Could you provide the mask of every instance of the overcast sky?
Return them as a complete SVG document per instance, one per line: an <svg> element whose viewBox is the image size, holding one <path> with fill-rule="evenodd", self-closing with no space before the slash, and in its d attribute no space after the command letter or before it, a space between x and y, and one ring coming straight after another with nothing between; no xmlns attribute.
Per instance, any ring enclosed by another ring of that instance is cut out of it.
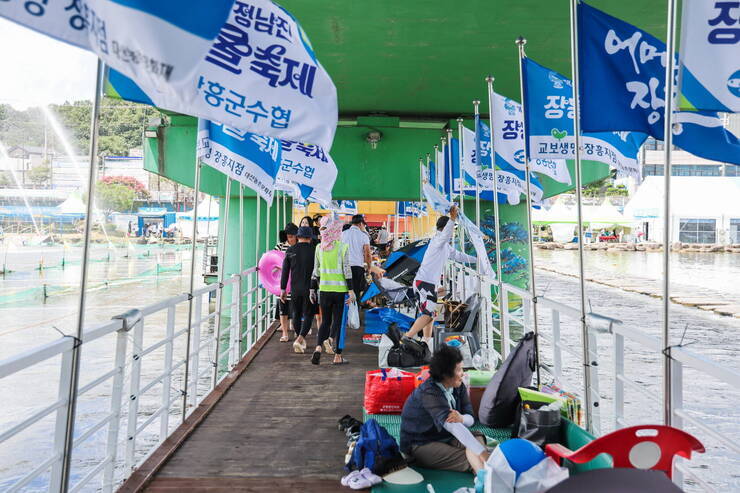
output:
<svg viewBox="0 0 740 493"><path fill-rule="evenodd" d="M91 53L42 35L29 29L0 18L0 85L0 103L10 104L17 109L24 109L30 106L86 99L93 99L96 57Z"/></svg>

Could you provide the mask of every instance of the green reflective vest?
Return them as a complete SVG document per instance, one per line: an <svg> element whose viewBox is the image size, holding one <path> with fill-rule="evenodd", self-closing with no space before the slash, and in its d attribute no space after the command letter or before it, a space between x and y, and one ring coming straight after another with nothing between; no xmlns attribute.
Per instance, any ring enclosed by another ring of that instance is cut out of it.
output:
<svg viewBox="0 0 740 493"><path fill-rule="evenodd" d="M342 260L348 248L347 244L337 241L333 249L326 251L317 246L317 251L320 267L320 277L319 290L327 292L348 292L347 284L342 267Z"/></svg>

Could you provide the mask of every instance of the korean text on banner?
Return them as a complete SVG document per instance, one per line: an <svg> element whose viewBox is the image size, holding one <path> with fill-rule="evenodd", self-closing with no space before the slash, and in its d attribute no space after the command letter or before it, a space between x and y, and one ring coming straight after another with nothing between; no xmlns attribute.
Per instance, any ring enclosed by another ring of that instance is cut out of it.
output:
<svg viewBox="0 0 740 493"><path fill-rule="evenodd" d="M281 156L281 144L279 140L242 131L205 120L200 120L198 128L198 156L202 162L247 186L253 190L270 204L272 200Z"/></svg>
<svg viewBox="0 0 740 493"><path fill-rule="evenodd" d="M525 170L524 133L523 117L521 104L494 92L493 110L494 146L497 161L502 159L515 168L521 171ZM565 159L554 159L530 158L530 170L550 177L559 183L573 184ZM488 132L486 137L482 137L483 143L489 142ZM488 128L482 121L481 134L484 127L487 133Z"/></svg>
<svg viewBox="0 0 740 493"><path fill-rule="evenodd" d="M578 8L579 37L578 42L578 54L581 68L580 77L581 124L584 132L621 131L636 131L646 133L659 140L663 140L665 103L665 65L666 47L664 43L645 31L581 2ZM716 113L708 111L675 112L673 131L675 145L697 156L721 162L740 164L740 140L726 129ZM683 97L691 103L702 98L691 85L683 87Z"/></svg>
<svg viewBox="0 0 740 493"><path fill-rule="evenodd" d="M282 156L280 168L277 176L278 182L295 184L301 198L310 202L324 203L331 202L332 192L337 176L337 168L330 155L317 145L285 140L281 140L282 148Z"/></svg>
<svg viewBox="0 0 740 493"><path fill-rule="evenodd" d="M695 110L696 109L727 112L740 112L740 1L705 0L701 1L683 1L681 40L681 55L682 73L680 79L682 90L695 95L690 104L684 97L680 101L681 109Z"/></svg>
<svg viewBox="0 0 740 493"><path fill-rule="evenodd" d="M233 1L209 3L191 0L156 2L137 0L117 0L51 1L46 0L28 1L7 1L0 1L0 16L54 38L93 52L107 65L134 79L140 84L153 88L161 88L169 85L178 86L193 79L195 67L203 59L228 17Z"/></svg>
<svg viewBox="0 0 740 493"><path fill-rule="evenodd" d="M194 76L185 88L172 86L158 87L136 83L113 70L108 73L108 91L122 98L154 105L158 107L215 121L249 132L282 139L317 144L327 153L331 148L338 118L336 89L331 79L317 59L305 34L290 13L268 0L255 0L248 3L236 2L228 20L204 57L197 65Z"/></svg>
<svg viewBox="0 0 740 493"><path fill-rule="evenodd" d="M525 172L514 167L499 154L497 148L495 156L497 170L496 175L498 181L496 185L498 203L507 203L511 205L519 204L522 193L526 196L526 177ZM483 121L479 121L479 133L481 137L480 148L483 168L480 173L480 184L481 200L494 200L492 195L494 180L494 173L490 163L490 129ZM541 203L544 193L542 186L537 178L530 174L530 189L532 201L535 205ZM522 155L522 163L525 161Z"/></svg>
<svg viewBox="0 0 740 493"><path fill-rule="evenodd" d="M529 143L529 154L531 159L548 158L575 159L573 92L571 81L558 73L540 65L528 58L522 59L526 103L525 107L526 115L525 122ZM605 163L617 169L620 174L640 179L641 173L637 158L638 151L647 136L641 133L632 136L629 132L603 132L599 133L583 133L581 158Z"/></svg>

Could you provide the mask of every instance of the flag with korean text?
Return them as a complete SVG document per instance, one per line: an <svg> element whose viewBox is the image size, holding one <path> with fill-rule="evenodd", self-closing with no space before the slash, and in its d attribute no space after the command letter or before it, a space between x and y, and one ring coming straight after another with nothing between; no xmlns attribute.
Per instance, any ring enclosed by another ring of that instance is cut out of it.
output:
<svg viewBox="0 0 740 493"><path fill-rule="evenodd" d="M280 167L276 178L281 182L286 182L295 184L301 198L310 202L321 203L332 202L332 192L338 173L337 168L331 156L318 145L286 140L282 139L281 144L282 149Z"/></svg>
<svg viewBox="0 0 740 493"><path fill-rule="evenodd" d="M331 148L338 118L336 89L331 79L319 62L304 32L289 12L268 0L255 0L244 2L237 0L216 39L196 66L194 75L185 86L154 86L135 81L112 69L108 72L106 90L109 95L153 105L165 109L216 121L241 130L272 137L317 145L328 152Z"/></svg>
<svg viewBox="0 0 740 493"><path fill-rule="evenodd" d="M558 73L540 65L529 58L523 58L522 63L522 72L524 80L525 113L525 127L529 142L529 159L575 159L573 91L571 81ZM640 181L641 173L637 158L640 147L647 137L644 133L618 132L583 133L581 158L605 163L615 168L620 175L632 176Z"/></svg>
<svg viewBox="0 0 740 493"><path fill-rule="evenodd" d="M497 168L496 175L498 181L496 186L498 203L507 203L511 205L519 204L522 193L526 196L526 178L525 171L516 168L499 154L497 148L494 153ZM479 120L478 125L480 140L479 144L482 168L479 174L480 183L479 188L481 200L493 200L494 173L492 168L490 146L491 140L489 127L484 122ZM530 190L533 203L538 204L542 201L544 190L538 179L530 173Z"/></svg>
<svg viewBox="0 0 740 493"><path fill-rule="evenodd" d="M501 159L520 171L525 171L524 128L521 104L494 92L493 113L493 122L494 128L493 137L497 163ZM572 184L571 176L565 159L558 159L530 158L530 170L548 176L556 181L561 183Z"/></svg>
<svg viewBox="0 0 740 493"><path fill-rule="evenodd" d="M444 148L445 169L444 176L444 192L450 199L455 193L459 193L459 189L458 185L459 181L459 140L453 136Z"/></svg>
<svg viewBox="0 0 740 493"><path fill-rule="evenodd" d="M682 72L680 76L681 92L686 92L692 95L691 103L683 96L680 100L680 108L690 110L704 110L726 112L740 112L740 1L714 0L684 0L682 10L682 20L680 58Z"/></svg>
<svg viewBox="0 0 740 493"><path fill-rule="evenodd" d="M189 0L171 1L121 0L72 0L66 1L50 0L0 0L0 16L56 39L93 52L107 65L134 79L143 86L160 89L169 86L183 88L194 78L196 67L207 53L229 16L233 1L207 2Z"/></svg>
<svg viewBox="0 0 740 493"><path fill-rule="evenodd" d="M272 202L275 186L275 180L281 163L281 144L280 140L243 131L202 119L198 123L197 151L200 161L217 170L252 189L268 203Z"/></svg>
<svg viewBox="0 0 740 493"><path fill-rule="evenodd" d="M622 131L644 132L659 140L664 139L664 117L666 101L665 80L665 67L666 45L651 34L581 2L578 8L579 35L578 54L581 68L580 77L581 124L584 132ZM673 141L675 145L699 157L722 162L740 164L740 140L725 128L717 113L709 111L674 112ZM691 104L702 97L690 86L683 86L683 96ZM685 78L688 69L683 69Z"/></svg>

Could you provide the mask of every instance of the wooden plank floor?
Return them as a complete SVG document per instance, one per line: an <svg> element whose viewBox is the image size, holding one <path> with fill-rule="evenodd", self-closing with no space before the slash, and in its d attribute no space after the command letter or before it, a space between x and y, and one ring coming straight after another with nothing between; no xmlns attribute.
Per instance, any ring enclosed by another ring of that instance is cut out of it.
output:
<svg viewBox="0 0 740 493"><path fill-rule="evenodd" d="M211 492L226 491L260 492L275 491L347 491L339 484L346 451L346 437L336 429L336 421L347 413L361 420L365 370L377 368L377 350L361 343L361 331L348 331L345 352L349 365L331 366L332 357L324 354L320 366L310 364L311 347L303 355L293 353L291 343L279 343L280 332L276 333L208 416L156 475L146 490L151 493L203 491ZM315 329L308 342L315 344Z"/></svg>

